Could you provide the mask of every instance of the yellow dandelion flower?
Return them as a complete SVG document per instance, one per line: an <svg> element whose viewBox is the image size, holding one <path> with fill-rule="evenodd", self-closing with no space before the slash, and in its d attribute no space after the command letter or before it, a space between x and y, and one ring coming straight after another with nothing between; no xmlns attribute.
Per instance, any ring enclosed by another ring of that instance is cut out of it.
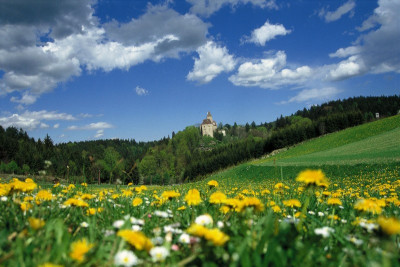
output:
<svg viewBox="0 0 400 267"><path fill-rule="evenodd" d="M375 214L380 214L382 211L382 209L380 205L375 201L371 199L359 199L354 206L354 209L358 210L363 211L369 212Z"/></svg>
<svg viewBox="0 0 400 267"><path fill-rule="evenodd" d="M80 199L71 198L67 200L63 203L66 206L70 206L85 207L89 207L89 204L84 201Z"/></svg>
<svg viewBox="0 0 400 267"><path fill-rule="evenodd" d="M230 211L230 207L225 205L223 206L219 209L220 211L221 212L225 214L229 212Z"/></svg>
<svg viewBox="0 0 400 267"><path fill-rule="evenodd" d="M136 207L137 206L141 205L143 202L144 201L140 198L136 197L134 200L133 198L132 205Z"/></svg>
<svg viewBox="0 0 400 267"><path fill-rule="evenodd" d="M338 198L330 198L327 200L327 204L330 205L342 205L342 203L340 199Z"/></svg>
<svg viewBox="0 0 400 267"><path fill-rule="evenodd" d="M298 174L298 175L295 181L302 182L307 186L315 186L328 187L329 184L325 175L322 171L323 170L304 170Z"/></svg>
<svg viewBox="0 0 400 267"><path fill-rule="evenodd" d="M31 203L27 202L22 202L20 205L21 210L25 212L26 211L30 210L33 206Z"/></svg>
<svg viewBox="0 0 400 267"><path fill-rule="evenodd" d="M221 246L225 244L229 239L229 236L224 233L217 228L212 228L214 229L207 230L207 231L204 237L208 240L212 242L215 246Z"/></svg>
<svg viewBox="0 0 400 267"><path fill-rule="evenodd" d="M29 224L32 229L37 230L43 227L44 227L45 223L45 221L39 218L30 217L28 220Z"/></svg>
<svg viewBox="0 0 400 267"><path fill-rule="evenodd" d="M400 234L400 221L397 219L392 217L392 218L379 217L377 221L383 232L388 235L395 235Z"/></svg>
<svg viewBox="0 0 400 267"><path fill-rule="evenodd" d="M281 202L285 205L285 206L293 208L294 207L301 207L301 204L299 200L295 199L291 199L289 200L285 200Z"/></svg>
<svg viewBox="0 0 400 267"><path fill-rule="evenodd" d="M217 181L213 180L210 181L206 184L209 185L211 187L218 187L219 185Z"/></svg>
<svg viewBox="0 0 400 267"><path fill-rule="evenodd" d="M243 211L246 207L254 207L256 211L262 211L264 210L264 206L258 198L254 197L248 197L241 201L239 207L239 211Z"/></svg>
<svg viewBox="0 0 400 267"><path fill-rule="evenodd" d="M276 206L272 206L272 211L273 209L274 213L281 213L282 210L281 209L279 206L275 205Z"/></svg>
<svg viewBox="0 0 400 267"><path fill-rule="evenodd" d="M95 215L96 213L96 209L94 208L90 208L86 210L86 213L89 217L91 215Z"/></svg>
<svg viewBox="0 0 400 267"><path fill-rule="evenodd" d="M46 190L41 190L37 193L36 198L36 200L43 201L50 201L54 199L54 197L52 193L50 191Z"/></svg>
<svg viewBox="0 0 400 267"><path fill-rule="evenodd" d="M84 239L79 240L72 243L71 246L71 251L69 255L70 257L71 258L79 262L81 262L85 259L85 255L94 245L90 243L84 238Z"/></svg>
<svg viewBox="0 0 400 267"><path fill-rule="evenodd" d="M209 202L215 204L219 204L224 202L227 198L227 197L224 193L217 191L219 192L216 192L212 194L211 195L209 199Z"/></svg>
<svg viewBox="0 0 400 267"><path fill-rule="evenodd" d="M121 230L116 234L125 240L127 242L138 250L143 250L150 251L150 250L153 246L152 242L141 232L137 231L129 230Z"/></svg>
<svg viewBox="0 0 400 267"><path fill-rule="evenodd" d="M187 203L189 205L197 205L201 203L202 201L200 196L200 192L196 189L192 189L190 190L189 190L184 199Z"/></svg>
<svg viewBox="0 0 400 267"><path fill-rule="evenodd" d="M61 265L50 263L45 263L38 266L39 267L63 267L63 265Z"/></svg>
<svg viewBox="0 0 400 267"><path fill-rule="evenodd" d="M185 210L186 208L186 206L182 206L177 209L178 210Z"/></svg>
<svg viewBox="0 0 400 267"><path fill-rule="evenodd" d="M173 198L176 198L180 196L181 194L177 192L172 190L173 191L164 191L161 196L161 198L167 199L170 200Z"/></svg>

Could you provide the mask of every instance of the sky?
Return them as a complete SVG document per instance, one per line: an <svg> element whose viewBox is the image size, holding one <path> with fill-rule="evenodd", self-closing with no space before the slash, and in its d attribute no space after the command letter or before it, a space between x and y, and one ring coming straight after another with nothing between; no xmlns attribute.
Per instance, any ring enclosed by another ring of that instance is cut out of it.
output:
<svg viewBox="0 0 400 267"><path fill-rule="evenodd" d="M31 137L43 139L48 134L55 143L114 138L148 141L161 139L192 125L200 124L209 110L217 123L242 124L271 122L281 115L289 115L300 109L332 100L361 96L400 95L400 0L281 1L277 0L187 0L144 1L112 0L12 0L0 0L0 124L4 128L12 126L24 129Z"/></svg>

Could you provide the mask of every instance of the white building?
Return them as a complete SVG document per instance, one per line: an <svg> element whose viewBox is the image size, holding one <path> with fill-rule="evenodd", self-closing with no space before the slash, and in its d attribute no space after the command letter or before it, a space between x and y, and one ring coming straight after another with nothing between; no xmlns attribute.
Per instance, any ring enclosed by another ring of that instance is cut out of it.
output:
<svg viewBox="0 0 400 267"><path fill-rule="evenodd" d="M217 128L217 123L214 121L210 112L207 113L207 118L203 120L203 121L200 127L201 132L203 136L207 135L211 137L213 137L213 134L214 132Z"/></svg>

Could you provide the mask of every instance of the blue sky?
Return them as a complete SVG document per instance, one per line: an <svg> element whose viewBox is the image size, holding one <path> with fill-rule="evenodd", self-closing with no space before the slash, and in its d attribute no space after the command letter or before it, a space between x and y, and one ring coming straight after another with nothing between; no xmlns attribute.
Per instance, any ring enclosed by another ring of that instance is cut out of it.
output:
<svg viewBox="0 0 400 267"><path fill-rule="evenodd" d="M42 138L47 134L56 142L62 142L111 138L134 139L138 141L156 140L202 121L209 110L217 122L243 124L254 121L258 123L273 121L282 114L289 115L299 109L331 100L363 95L391 95L400 93L400 4L399 0L361 1L352 0L342 1L207 0L166 1L90 0L37 1L0 1L0 125L22 127L31 137Z"/></svg>

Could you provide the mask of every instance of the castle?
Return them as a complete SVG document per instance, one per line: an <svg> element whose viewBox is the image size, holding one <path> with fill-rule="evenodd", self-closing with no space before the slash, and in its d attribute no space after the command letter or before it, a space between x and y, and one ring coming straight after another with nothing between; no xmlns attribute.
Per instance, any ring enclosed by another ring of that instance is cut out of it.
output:
<svg viewBox="0 0 400 267"><path fill-rule="evenodd" d="M217 123L214 121L210 112L207 113L207 118L203 120L203 121L200 127L201 132L203 136L207 135L211 137L214 137L214 131L217 130Z"/></svg>

